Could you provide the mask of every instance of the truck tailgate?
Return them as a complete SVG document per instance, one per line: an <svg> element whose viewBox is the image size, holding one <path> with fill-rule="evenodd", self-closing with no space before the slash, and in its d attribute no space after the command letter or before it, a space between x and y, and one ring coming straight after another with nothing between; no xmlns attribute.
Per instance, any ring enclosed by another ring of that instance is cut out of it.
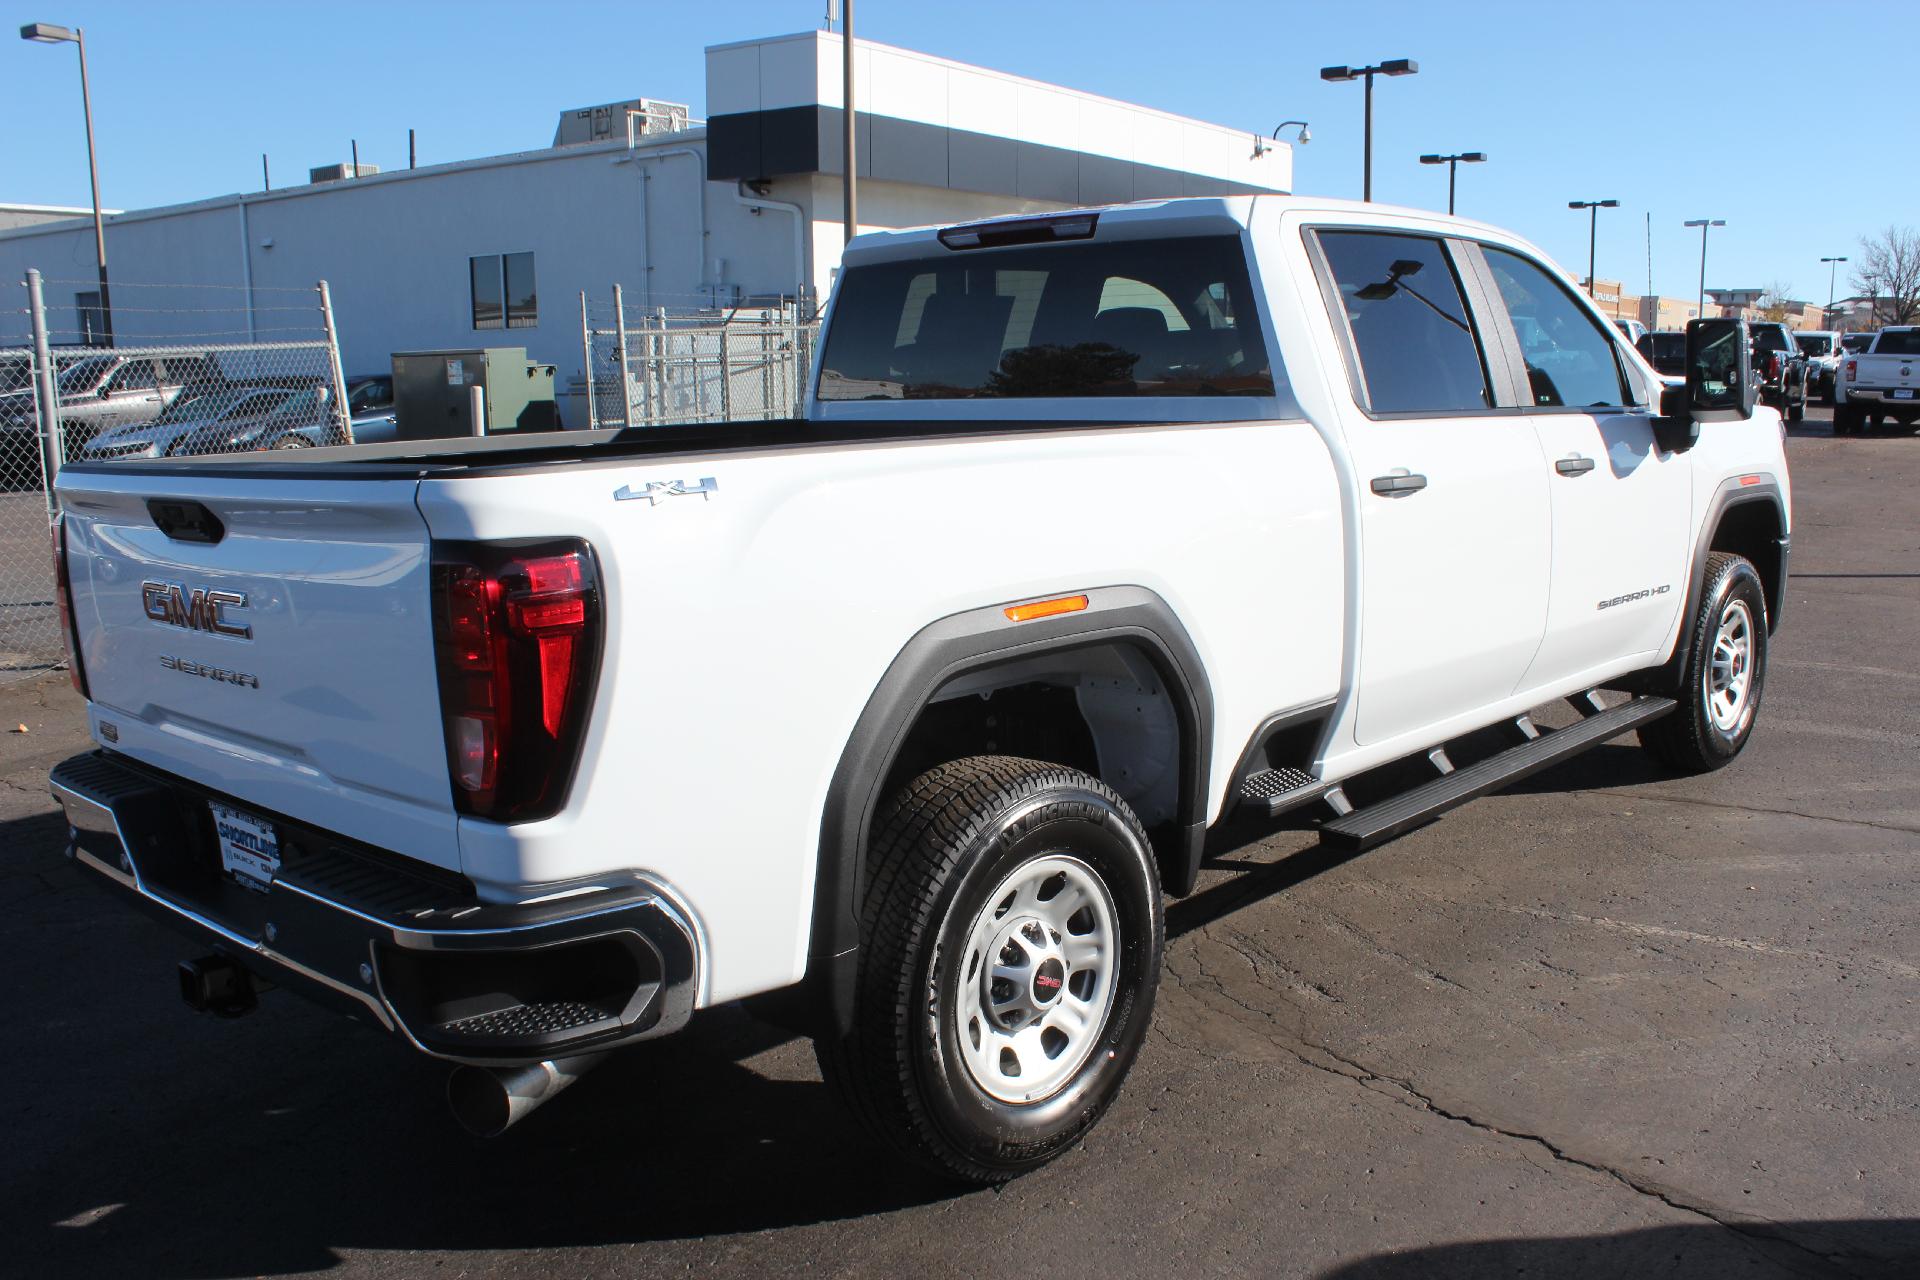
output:
<svg viewBox="0 0 1920 1280"><path fill-rule="evenodd" d="M429 585L430 537L415 503L416 479L294 478L112 472L89 468L61 479L74 617L97 735L113 749L259 806L448 869L461 865L435 673ZM199 531L194 507L195 503L219 523Z"/></svg>

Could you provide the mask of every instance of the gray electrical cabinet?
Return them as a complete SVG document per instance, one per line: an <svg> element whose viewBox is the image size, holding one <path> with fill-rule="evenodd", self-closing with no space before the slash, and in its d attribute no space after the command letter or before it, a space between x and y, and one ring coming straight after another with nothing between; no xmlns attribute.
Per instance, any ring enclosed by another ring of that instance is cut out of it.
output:
<svg viewBox="0 0 1920 1280"><path fill-rule="evenodd" d="M561 427L555 396L555 366L528 360L524 346L393 353L392 367L397 439L429 439L503 433L558 431ZM482 422L474 423L475 388L485 408Z"/></svg>

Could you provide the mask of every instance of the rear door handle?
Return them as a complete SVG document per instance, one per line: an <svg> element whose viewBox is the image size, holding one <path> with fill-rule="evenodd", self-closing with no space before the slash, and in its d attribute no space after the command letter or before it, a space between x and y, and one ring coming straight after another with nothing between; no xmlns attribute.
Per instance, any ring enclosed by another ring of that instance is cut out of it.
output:
<svg viewBox="0 0 1920 1280"><path fill-rule="evenodd" d="M1424 489L1427 485L1427 479L1424 475L1409 473L1402 469L1390 474L1373 478L1370 483L1371 490L1376 494L1391 496L1413 493Z"/></svg>
<svg viewBox="0 0 1920 1280"><path fill-rule="evenodd" d="M1574 476L1584 474L1593 470L1595 466L1594 460L1584 456L1575 455L1555 461L1555 470L1562 475Z"/></svg>

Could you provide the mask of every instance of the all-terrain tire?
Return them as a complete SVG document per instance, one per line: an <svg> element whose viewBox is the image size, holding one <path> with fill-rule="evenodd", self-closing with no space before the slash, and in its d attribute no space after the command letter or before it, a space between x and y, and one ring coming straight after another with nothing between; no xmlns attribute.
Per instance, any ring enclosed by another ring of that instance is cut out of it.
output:
<svg viewBox="0 0 1920 1280"><path fill-rule="evenodd" d="M875 817L852 1029L846 1036L823 1035L815 1044L824 1076L878 1139L939 1176L979 1184L997 1184L1049 1162L1087 1134L1115 1098L1144 1040L1152 1012L1164 944L1164 916L1154 858L1140 822L1117 794L1093 777L1058 764L987 755L944 763L915 779ZM1048 928L1019 925L1048 886L1053 867L1071 867L1076 891L1102 905L1110 948L1088 959L1094 927L1073 923L1051 930L1052 955L1075 955L1067 969L1036 966L1030 988L1001 983L1009 955L1049 945ZM1090 1013L1072 1051L1040 1049L1029 1079L1039 1083L1051 1069L1069 1073L1041 1097L1007 1097L1006 1078L983 1077L983 1060L1006 1062L1007 1049L981 1053L982 1036L1006 1033L997 1018L1025 1028L1042 1044L1070 994ZM993 931L1026 928L1018 937Z"/></svg>
<svg viewBox="0 0 1920 1280"><path fill-rule="evenodd" d="M1767 615L1763 584L1752 564L1740 556L1717 552L1709 555L1700 603L1683 636L1686 656L1680 685L1673 694L1680 704L1673 713L1637 730L1643 747L1665 764L1680 773L1697 774L1719 769L1738 755L1750 737L1764 691L1768 650Z"/></svg>

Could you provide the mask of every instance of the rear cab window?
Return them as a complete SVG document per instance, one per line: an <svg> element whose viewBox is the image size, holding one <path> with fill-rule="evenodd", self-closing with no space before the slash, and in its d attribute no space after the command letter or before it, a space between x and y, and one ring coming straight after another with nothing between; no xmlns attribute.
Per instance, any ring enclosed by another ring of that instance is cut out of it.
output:
<svg viewBox="0 0 1920 1280"><path fill-rule="evenodd" d="M1881 332L1876 343L1871 350L1873 355L1920 356L1920 330L1889 330Z"/></svg>
<svg viewBox="0 0 1920 1280"><path fill-rule="evenodd" d="M953 250L933 244L924 258L851 266L839 285L815 392L820 401L1060 399L1266 398L1283 390L1260 331L1242 240L1233 234Z"/></svg>

